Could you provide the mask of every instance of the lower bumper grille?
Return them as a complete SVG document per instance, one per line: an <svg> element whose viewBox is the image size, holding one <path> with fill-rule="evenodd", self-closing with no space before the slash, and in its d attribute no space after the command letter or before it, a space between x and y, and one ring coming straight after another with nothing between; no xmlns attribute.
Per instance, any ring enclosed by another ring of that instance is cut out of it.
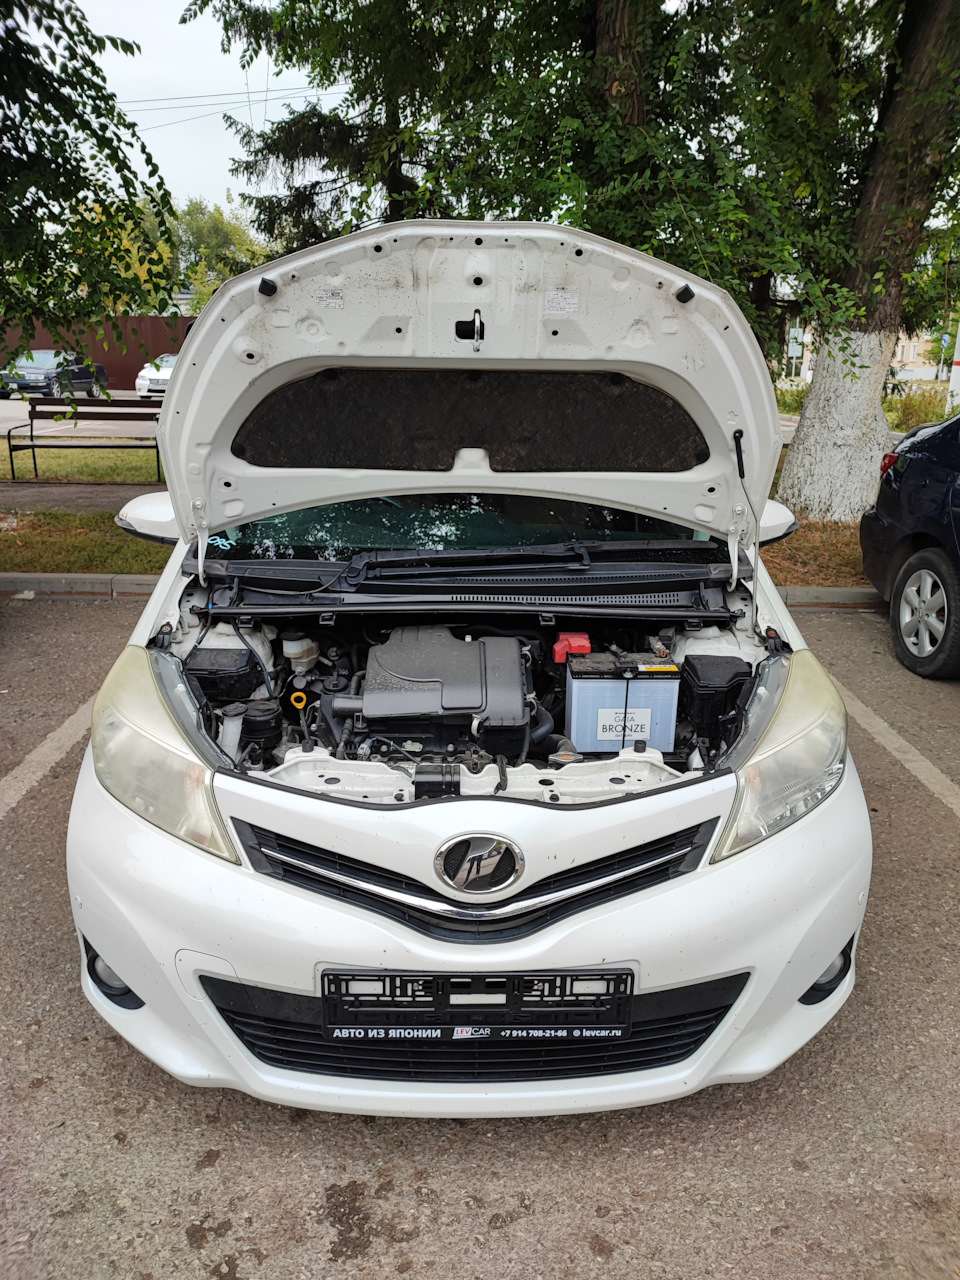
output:
<svg viewBox="0 0 960 1280"><path fill-rule="evenodd" d="M635 997L630 1035L618 1041L548 1042L406 1040L375 1047L355 1042L329 1042L322 1037L321 1000L205 977L203 987L229 1027L253 1055L270 1066L313 1074L400 1081L439 1082L482 1082L562 1079L649 1070L681 1062L698 1050L721 1023L747 983L747 973Z"/></svg>

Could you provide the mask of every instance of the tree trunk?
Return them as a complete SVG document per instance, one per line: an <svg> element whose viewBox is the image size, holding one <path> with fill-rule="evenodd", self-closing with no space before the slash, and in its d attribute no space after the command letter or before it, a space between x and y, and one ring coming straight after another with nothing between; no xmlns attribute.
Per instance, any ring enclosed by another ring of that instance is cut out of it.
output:
<svg viewBox="0 0 960 1280"><path fill-rule="evenodd" d="M649 39L649 29L653 15L659 12L659 3L651 4L649 0L599 0L596 15L596 56L604 71L604 95L619 115L623 124L643 127L647 122L647 109L644 61Z"/></svg>
<svg viewBox="0 0 960 1280"><path fill-rule="evenodd" d="M883 384L901 324L904 275L915 265L923 230L943 189L948 160L957 145L960 68L960 0L907 0L872 146L867 158L853 237L853 261L844 285L865 304L862 321L826 335L776 496L797 512L822 520L855 521L875 498L880 457L884 450L887 425L881 406Z"/></svg>
<svg viewBox="0 0 960 1280"><path fill-rule="evenodd" d="M778 499L797 512L817 521L857 521L876 496L881 455L885 452L889 426L881 406L883 384L898 336L896 330L877 333L851 332L833 335L818 353L816 367L777 492ZM851 366L867 366L856 379L844 375ZM840 349L844 339L848 350Z"/></svg>
<svg viewBox="0 0 960 1280"><path fill-rule="evenodd" d="M416 184L406 173L404 167L404 157L397 139L401 130L401 118L398 110L392 109L387 112L385 127L388 138L393 143L385 169L382 181L387 201L383 222L388 223L405 220L414 201L413 197L416 190Z"/></svg>

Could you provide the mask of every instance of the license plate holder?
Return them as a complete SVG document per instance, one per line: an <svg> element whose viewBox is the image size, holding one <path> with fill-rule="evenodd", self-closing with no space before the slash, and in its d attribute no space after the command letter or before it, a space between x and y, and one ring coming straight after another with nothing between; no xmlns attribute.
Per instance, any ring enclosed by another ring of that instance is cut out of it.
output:
<svg viewBox="0 0 960 1280"><path fill-rule="evenodd" d="M511 1040L518 1042L620 1039L629 1033L635 976L631 970L578 970L484 974L323 970L321 975L322 1031L325 1039L335 1042L358 1041L387 1046L418 1041Z"/></svg>

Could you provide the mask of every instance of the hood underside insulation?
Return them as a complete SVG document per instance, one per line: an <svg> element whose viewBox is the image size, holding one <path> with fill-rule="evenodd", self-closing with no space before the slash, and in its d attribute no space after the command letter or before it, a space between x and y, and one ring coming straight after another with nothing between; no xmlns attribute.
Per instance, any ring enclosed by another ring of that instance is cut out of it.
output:
<svg viewBox="0 0 960 1280"><path fill-rule="evenodd" d="M435 472L452 470L459 449L485 450L494 472L608 472L681 472L708 461L709 449L693 418L667 394L616 372L366 368L332 368L272 391L248 416L233 439L232 454L253 466L299 468L359 468Z"/></svg>

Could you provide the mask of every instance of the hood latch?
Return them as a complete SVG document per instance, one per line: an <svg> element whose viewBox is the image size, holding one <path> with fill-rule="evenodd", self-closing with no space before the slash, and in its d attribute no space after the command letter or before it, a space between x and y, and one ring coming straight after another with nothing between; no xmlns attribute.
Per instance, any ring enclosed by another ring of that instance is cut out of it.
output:
<svg viewBox="0 0 960 1280"><path fill-rule="evenodd" d="M458 341L471 341L474 352L479 352L481 343L484 339L484 326L480 310L475 308L472 320L459 321L455 322L455 334Z"/></svg>

